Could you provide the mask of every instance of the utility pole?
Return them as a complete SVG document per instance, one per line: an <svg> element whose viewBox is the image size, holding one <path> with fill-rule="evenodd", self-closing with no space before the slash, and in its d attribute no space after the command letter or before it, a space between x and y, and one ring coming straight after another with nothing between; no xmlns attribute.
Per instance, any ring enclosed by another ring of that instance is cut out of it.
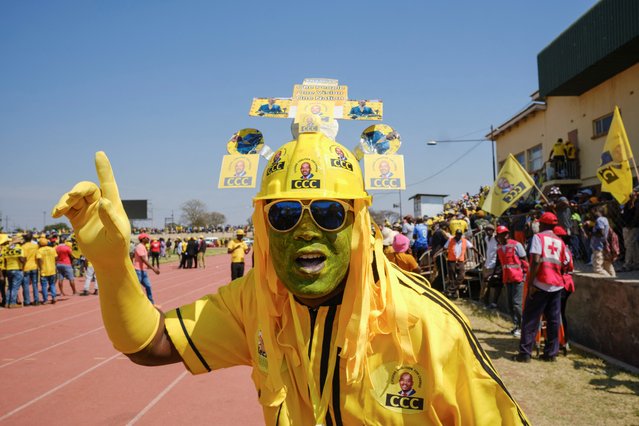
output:
<svg viewBox="0 0 639 426"><path fill-rule="evenodd" d="M490 135L492 154L492 163L493 179L493 183L496 179L496 168L495 147L495 143L493 130L493 126L491 124L490 131Z"/></svg>

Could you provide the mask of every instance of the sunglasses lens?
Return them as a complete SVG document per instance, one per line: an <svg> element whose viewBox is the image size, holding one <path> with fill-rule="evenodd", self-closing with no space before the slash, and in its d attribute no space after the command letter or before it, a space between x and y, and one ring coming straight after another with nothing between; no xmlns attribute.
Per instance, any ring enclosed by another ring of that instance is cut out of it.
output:
<svg viewBox="0 0 639 426"><path fill-rule="evenodd" d="M271 206L268 212L268 218L269 222L273 228L279 231L285 231L294 227L299 220L302 213L302 206L300 202L296 201L280 201Z"/></svg>
<svg viewBox="0 0 639 426"><path fill-rule="evenodd" d="M319 200L317 201L313 201L310 206L311 213L314 220L319 226L327 230L337 230L343 225L346 217L346 212L343 206L339 202L328 200Z"/></svg>

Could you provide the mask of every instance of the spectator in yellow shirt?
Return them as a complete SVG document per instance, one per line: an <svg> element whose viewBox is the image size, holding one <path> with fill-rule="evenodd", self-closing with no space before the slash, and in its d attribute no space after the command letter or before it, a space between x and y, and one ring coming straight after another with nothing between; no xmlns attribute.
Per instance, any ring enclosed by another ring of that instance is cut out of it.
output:
<svg viewBox="0 0 639 426"><path fill-rule="evenodd" d="M449 223L450 233L454 235L457 231L458 230L460 230L462 234L466 234L468 229L468 224L466 220L464 220L463 214L458 214L456 218L451 220L450 221Z"/></svg>
<svg viewBox="0 0 639 426"><path fill-rule="evenodd" d="M9 294L8 299L9 301L8 308L13 308L22 307L22 305L18 305L18 291L21 286L23 287L24 305L30 305L29 293L27 288L23 286L23 268L25 261L22 248L19 242L23 241L21 235L16 235L7 246L6 244L2 251L2 255L5 265L9 288Z"/></svg>
<svg viewBox="0 0 639 426"><path fill-rule="evenodd" d="M566 159L566 172L567 170L566 178L578 178L577 169L577 151L575 146L570 140L566 140L564 144L564 148Z"/></svg>
<svg viewBox="0 0 639 426"><path fill-rule="evenodd" d="M242 241L245 234L242 229L238 229L236 233L236 239L229 241L227 248L227 252L231 254L231 279L234 280L243 276L244 274L244 256L249 253L250 249L244 241Z"/></svg>
<svg viewBox="0 0 639 426"><path fill-rule="evenodd" d="M548 161L552 161L552 164L554 171L553 179L561 178L565 178L566 157L566 153L562 138L559 138L554 144L549 157Z"/></svg>
<svg viewBox="0 0 639 426"><path fill-rule="evenodd" d="M45 238L40 238L38 241L39 248L37 249L36 258L37 264L40 272L40 276L43 299L42 304L46 303L48 299L49 290L51 295L51 303L56 304L56 266L57 252L53 247L49 245L49 241Z"/></svg>
<svg viewBox="0 0 639 426"><path fill-rule="evenodd" d="M3 259L2 254L5 244L6 246L9 242L8 234L0 234L0 296L2 299L0 306L5 307L7 306L6 283L6 274L4 262L4 257Z"/></svg>
<svg viewBox="0 0 639 426"><path fill-rule="evenodd" d="M26 292L29 292L29 288L31 287L33 295L33 305L39 305L40 303L39 299L38 276L38 266L36 260L36 254L39 246L33 241L33 234L29 232L23 236L24 242L22 246L25 262L23 270L23 278L24 282L23 285Z"/></svg>

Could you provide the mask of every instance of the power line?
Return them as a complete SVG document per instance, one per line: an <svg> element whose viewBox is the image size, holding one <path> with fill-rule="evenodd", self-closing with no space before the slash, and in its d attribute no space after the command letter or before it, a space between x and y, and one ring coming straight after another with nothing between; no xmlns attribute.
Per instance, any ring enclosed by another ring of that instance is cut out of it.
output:
<svg viewBox="0 0 639 426"><path fill-rule="evenodd" d="M480 141L462 154L450 163L445 166L435 173L425 178L415 182L406 185L407 188L415 185L420 184L437 176L445 171L458 161L480 146L483 141ZM394 194L391 192L386 192L379 195L374 194L376 198L378 198L389 195Z"/></svg>

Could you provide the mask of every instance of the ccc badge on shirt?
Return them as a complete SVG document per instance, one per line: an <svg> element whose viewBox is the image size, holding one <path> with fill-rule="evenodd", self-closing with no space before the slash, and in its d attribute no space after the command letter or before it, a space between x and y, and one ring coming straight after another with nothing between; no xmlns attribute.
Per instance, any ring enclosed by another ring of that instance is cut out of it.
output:
<svg viewBox="0 0 639 426"><path fill-rule="evenodd" d="M380 366L374 370L371 376L373 384L372 394L379 404L392 411L404 414L413 414L422 413L424 409L425 387L425 370L420 366L402 366L398 368L395 363L388 363Z"/></svg>
<svg viewBox="0 0 639 426"><path fill-rule="evenodd" d="M265 347L264 342L262 335L262 331L258 329L257 336L257 344L258 362L258 366L265 374L268 370L268 361L267 357L268 357Z"/></svg>

